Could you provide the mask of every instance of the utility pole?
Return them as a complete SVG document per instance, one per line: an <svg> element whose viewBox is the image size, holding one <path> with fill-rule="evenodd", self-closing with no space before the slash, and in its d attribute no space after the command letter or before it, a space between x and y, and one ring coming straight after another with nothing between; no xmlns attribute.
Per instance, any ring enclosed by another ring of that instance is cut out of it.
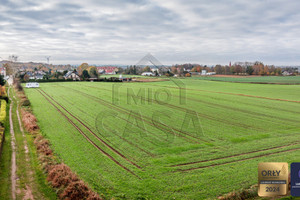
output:
<svg viewBox="0 0 300 200"><path fill-rule="evenodd" d="M46 56L47 62L49 66L49 61L51 57L52 56Z"/></svg>
<svg viewBox="0 0 300 200"><path fill-rule="evenodd" d="M16 69L17 66L16 63L18 60L19 56L15 55L11 55L10 54L9 59L12 65L12 73L14 74L12 74L14 77L17 70Z"/></svg>

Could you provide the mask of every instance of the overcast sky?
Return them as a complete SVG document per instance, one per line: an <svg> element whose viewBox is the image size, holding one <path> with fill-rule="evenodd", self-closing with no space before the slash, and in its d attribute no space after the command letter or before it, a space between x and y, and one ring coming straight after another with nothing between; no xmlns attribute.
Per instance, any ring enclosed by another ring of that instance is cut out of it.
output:
<svg viewBox="0 0 300 200"><path fill-rule="evenodd" d="M227 64L231 61L261 61L267 64L286 65L300 65L300 0L294 0L142 0L44 0L0 0L0 58L7 59L10 54L17 54L21 61L39 61L46 62L46 56L51 56L50 62L54 64L78 64L85 62L92 64L136 64L146 53L152 53L162 64L188 63L211 64Z"/></svg>

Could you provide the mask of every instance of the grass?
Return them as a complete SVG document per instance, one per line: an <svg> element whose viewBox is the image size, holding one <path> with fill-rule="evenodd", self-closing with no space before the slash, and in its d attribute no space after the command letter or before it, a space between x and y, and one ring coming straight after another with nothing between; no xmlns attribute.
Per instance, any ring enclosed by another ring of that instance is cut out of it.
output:
<svg viewBox="0 0 300 200"><path fill-rule="evenodd" d="M282 84L300 84L300 76L264 76L256 77L258 76L252 77L243 77L239 76L233 77L223 77L205 76L201 76L199 77L192 77L193 79L204 80L223 81L228 82L232 82L251 83L263 83Z"/></svg>
<svg viewBox="0 0 300 200"><path fill-rule="evenodd" d="M172 81L164 82L138 83L100 83L96 82L44 83L40 84L42 90L36 89L26 89L26 93L32 104L32 108L38 120L43 134L49 139L56 154L74 171L99 193L109 198L123 199L136 199L140 198L153 199L203 199L214 198L232 191L247 188L257 183L257 166L259 162L281 161L290 163L300 159L299 150L300 144L294 142L299 141L300 103L290 101L300 101L300 85L263 85L219 82L191 79L180 79L186 90L180 90ZM109 158L87 141L80 133L79 128L92 142L113 158ZM184 104L179 100L183 98L187 102ZM132 173L125 170L120 165L129 169ZM142 96L132 98L133 94ZM76 125L77 130L70 122ZM102 138L102 142L96 138Z"/></svg>
<svg viewBox="0 0 300 200"><path fill-rule="evenodd" d="M8 120L9 118L9 106L7 106L6 111L7 117L6 115L5 131L5 139L3 145L2 153L0 157L0 199L11 199L11 173L11 139L9 131L10 129Z"/></svg>

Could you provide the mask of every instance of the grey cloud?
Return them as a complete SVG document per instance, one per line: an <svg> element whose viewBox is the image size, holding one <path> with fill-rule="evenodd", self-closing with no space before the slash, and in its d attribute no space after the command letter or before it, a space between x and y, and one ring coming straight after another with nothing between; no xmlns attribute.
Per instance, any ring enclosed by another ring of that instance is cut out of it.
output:
<svg viewBox="0 0 300 200"><path fill-rule="evenodd" d="M150 52L159 57L163 63L194 62L211 64L224 63L237 60L260 60L272 64L280 63L295 64L299 62L299 47L300 41L298 37L300 26L298 10L300 2L291 0L284 1L274 0L228 0L224 1L216 0L130 0L126 1L122 0L107 1L101 0L75 0L71 2L64 0L53 0L48 2L33 0L14 1L2 0L0 7L0 57L4 58L11 54L17 54L25 61L33 60L44 61L45 55L52 55L54 63L67 63L78 64L82 61L98 64L107 63L116 63L133 64L145 54Z"/></svg>

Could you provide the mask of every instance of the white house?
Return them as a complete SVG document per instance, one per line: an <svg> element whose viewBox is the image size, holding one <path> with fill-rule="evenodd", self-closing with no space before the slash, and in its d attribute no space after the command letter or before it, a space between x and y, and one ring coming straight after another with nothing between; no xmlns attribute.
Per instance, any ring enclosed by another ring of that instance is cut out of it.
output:
<svg viewBox="0 0 300 200"><path fill-rule="evenodd" d="M65 79L80 80L80 78L77 72L72 71L68 71L70 72L67 72L64 76Z"/></svg>
<svg viewBox="0 0 300 200"><path fill-rule="evenodd" d="M289 71L285 71L281 74L284 76L289 76L293 74L288 72Z"/></svg>
<svg viewBox="0 0 300 200"><path fill-rule="evenodd" d="M28 82L30 83L26 83L26 88L38 88L39 87L39 83L35 82Z"/></svg>

